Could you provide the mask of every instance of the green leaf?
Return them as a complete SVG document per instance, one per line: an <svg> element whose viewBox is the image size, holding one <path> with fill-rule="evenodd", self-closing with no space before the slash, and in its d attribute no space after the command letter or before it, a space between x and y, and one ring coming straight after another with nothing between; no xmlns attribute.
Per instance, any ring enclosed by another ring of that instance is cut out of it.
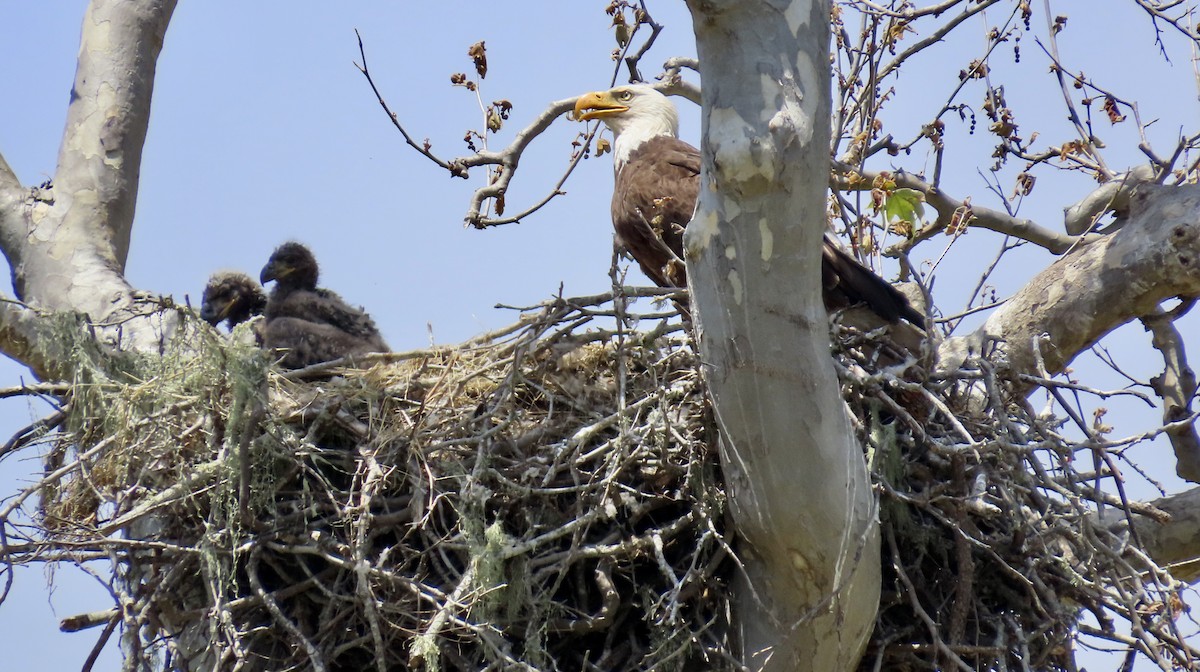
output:
<svg viewBox="0 0 1200 672"><path fill-rule="evenodd" d="M898 220L906 220L912 222L919 222L924 212L924 196L922 192L908 188L900 188L895 190L887 197L884 207L885 216L887 221Z"/></svg>

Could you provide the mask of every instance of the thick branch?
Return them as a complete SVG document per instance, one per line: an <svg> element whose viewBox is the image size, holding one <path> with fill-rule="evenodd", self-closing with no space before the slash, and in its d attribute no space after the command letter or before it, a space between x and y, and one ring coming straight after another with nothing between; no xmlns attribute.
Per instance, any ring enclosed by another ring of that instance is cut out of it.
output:
<svg viewBox="0 0 1200 672"><path fill-rule="evenodd" d="M80 356L80 348L106 349L160 354L165 348L167 340L174 336L181 327L183 319L178 308L155 297L129 297L103 322L90 321L84 315L67 311L48 313L9 299L0 298L0 353L26 365L41 380L72 380Z"/></svg>
<svg viewBox="0 0 1200 672"><path fill-rule="evenodd" d="M1180 427L1173 424L1192 416L1191 402L1196 393L1197 385L1196 377L1187 360L1184 340L1173 322L1193 304L1189 301L1179 315L1158 311L1152 316L1142 318L1143 325L1152 333L1152 345L1162 354L1165 366L1163 373L1151 379L1151 385L1163 402L1163 423L1173 427L1166 432L1176 455L1176 474L1192 482L1200 482L1200 438L1193 423L1180 423Z"/></svg>
<svg viewBox="0 0 1200 672"><path fill-rule="evenodd" d="M28 366L40 380L53 380L58 378L59 366L55 353L45 352L48 342L47 335L50 330L47 318L28 307L10 300L0 300L0 352Z"/></svg>
<svg viewBox="0 0 1200 672"><path fill-rule="evenodd" d="M15 173L4 158L0 153L0 214L15 206L20 201L22 189L20 182Z"/></svg>
<svg viewBox="0 0 1200 672"><path fill-rule="evenodd" d="M1200 487L1153 501L1152 506L1166 512L1171 517L1164 523L1148 516L1135 514L1132 519L1134 529L1146 552L1158 566L1170 569L1173 577L1192 584L1200 581ZM1122 516L1113 522L1113 528L1128 529L1127 519Z"/></svg>
<svg viewBox="0 0 1200 672"><path fill-rule="evenodd" d="M1110 331L1134 318L1153 314L1162 301L1176 297L1194 298L1200 295L1200 185L1171 186L1143 185L1131 202L1129 215L1121 230L1071 252L1037 275L992 315L983 326L970 335L946 340L939 349L940 366L954 368L971 351L978 352L987 342L1002 342L1010 368L1018 374L1039 374L1038 350L1043 358L1047 374L1059 373L1074 357Z"/></svg>
<svg viewBox="0 0 1200 672"><path fill-rule="evenodd" d="M1126 173L1117 176L1091 193L1079 202L1064 210L1064 222L1067 233L1073 236L1094 230L1099 217L1109 211L1124 212L1128 207L1130 201L1141 185L1153 182L1155 178L1155 171L1150 165L1141 165L1133 168Z"/></svg>
<svg viewBox="0 0 1200 672"><path fill-rule="evenodd" d="M119 272L125 266L133 220L143 148L148 125L156 63L176 0L93 0L84 17L77 70L54 182L55 207L59 216L50 218L54 227L86 230L94 237L89 245Z"/></svg>
<svg viewBox="0 0 1200 672"><path fill-rule="evenodd" d="M682 70L686 68L699 73L699 64L696 58L673 57L664 63L664 72L657 78L662 82L661 86L656 87L665 94L684 97L696 105L701 105L701 90L699 86L686 81L682 77Z"/></svg>
<svg viewBox="0 0 1200 672"><path fill-rule="evenodd" d="M24 239L30 228L29 220L31 209L26 207L26 200L30 193L23 188L18 178L2 155L0 155L0 249L6 252L24 244ZM13 259L11 253L8 258Z"/></svg>

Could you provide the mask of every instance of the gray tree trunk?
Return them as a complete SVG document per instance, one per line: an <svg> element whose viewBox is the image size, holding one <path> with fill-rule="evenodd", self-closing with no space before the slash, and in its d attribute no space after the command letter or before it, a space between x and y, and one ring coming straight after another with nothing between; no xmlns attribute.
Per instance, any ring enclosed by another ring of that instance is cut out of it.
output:
<svg viewBox="0 0 1200 672"><path fill-rule="evenodd" d="M820 296L821 237L825 227L825 187L829 173L830 95L828 1L689 0L703 72L701 193L696 215L686 231L686 260L705 372L721 435L721 455L745 572L738 585L737 618L743 634L744 662L753 670L853 670L872 629L879 599L880 563L876 510L862 451L854 439L829 353L828 321Z"/></svg>

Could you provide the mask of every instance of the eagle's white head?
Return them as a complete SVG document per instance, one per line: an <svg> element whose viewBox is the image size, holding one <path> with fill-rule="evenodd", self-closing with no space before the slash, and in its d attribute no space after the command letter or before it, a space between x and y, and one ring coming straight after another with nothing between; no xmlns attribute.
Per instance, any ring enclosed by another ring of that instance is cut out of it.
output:
<svg viewBox="0 0 1200 672"><path fill-rule="evenodd" d="M613 154L617 169L626 162L633 151L647 140L662 136L677 138L679 129L678 113L673 103L665 95L648 85L636 84L616 87L607 91L587 93L579 98L574 109L576 119L582 121L594 119L600 119L614 134Z"/></svg>

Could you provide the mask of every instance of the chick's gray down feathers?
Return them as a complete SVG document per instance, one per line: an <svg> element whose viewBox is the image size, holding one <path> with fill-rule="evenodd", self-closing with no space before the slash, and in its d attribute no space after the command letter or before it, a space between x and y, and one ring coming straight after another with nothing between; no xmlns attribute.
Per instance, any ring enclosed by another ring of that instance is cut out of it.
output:
<svg viewBox="0 0 1200 672"><path fill-rule="evenodd" d="M267 304L267 296L258 283L244 273L233 271L219 271L211 275L204 289L200 314L202 319L215 327L224 321L230 330L253 317L262 314Z"/></svg>
<svg viewBox="0 0 1200 672"><path fill-rule="evenodd" d="M266 319L263 331L264 347L274 349L282 355L281 366L293 369L350 356L389 351L372 319L365 311L348 304L332 291L317 287L319 268L312 252L298 242L288 242L276 249L260 274L262 284L273 281L275 285L268 297L264 313Z"/></svg>

